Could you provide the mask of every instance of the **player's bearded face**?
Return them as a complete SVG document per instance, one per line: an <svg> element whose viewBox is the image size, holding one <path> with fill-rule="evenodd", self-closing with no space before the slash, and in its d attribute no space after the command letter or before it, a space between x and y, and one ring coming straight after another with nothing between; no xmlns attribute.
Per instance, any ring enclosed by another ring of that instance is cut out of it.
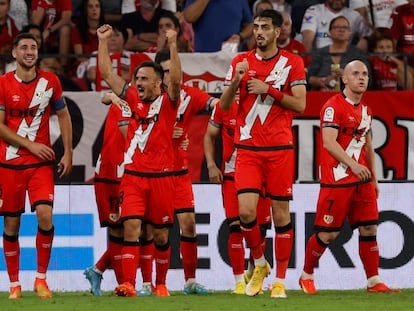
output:
<svg viewBox="0 0 414 311"><path fill-rule="evenodd" d="M160 86L162 81L156 75L153 69L149 67L145 67L140 69L139 69L135 80L135 84L137 88L138 92L139 98L144 101L149 101L153 100L160 95L161 91Z"/></svg>
<svg viewBox="0 0 414 311"><path fill-rule="evenodd" d="M34 41L30 39L22 39L13 51L12 53L14 58L15 58L17 63L24 68L28 68L29 69L35 66L38 59L38 55L37 42Z"/></svg>
<svg viewBox="0 0 414 311"><path fill-rule="evenodd" d="M253 31L256 43L257 48L261 50L266 50L270 47L276 46L276 39L280 32L280 28L275 28L272 24L270 19L258 19L254 21Z"/></svg>

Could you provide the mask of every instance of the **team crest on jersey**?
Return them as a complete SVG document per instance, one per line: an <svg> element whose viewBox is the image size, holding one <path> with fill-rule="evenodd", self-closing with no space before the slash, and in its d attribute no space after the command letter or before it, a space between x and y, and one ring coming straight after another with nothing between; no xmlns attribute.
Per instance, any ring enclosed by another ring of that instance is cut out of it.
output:
<svg viewBox="0 0 414 311"><path fill-rule="evenodd" d="M18 102L20 100L20 96L18 95L13 95L12 98L13 103L14 102Z"/></svg>
<svg viewBox="0 0 414 311"><path fill-rule="evenodd" d="M39 99L43 98L44 94L44 92L42 91L37 91L34 96L35 98Z"/></svg>
<svg viewBox="0 0 414 311"><path fill-rule="evenodd" d="M332 215L326 214L325 214L323 218L325 223L327 224L331 224L334 220L334 217Z"/></svg>
<svg viewBox="0 0 414 311"><path fill-rule="evenodd" d="M334 109L331 107L329 107L325 109L324 115L323 117L323 121L332 122L333 122L334 114Z"/></svg>
<svg viewBox="0 0 414 311"><path fill-rule="evenodd" d="M109 219L113 222L117 222L120 218L120 215L117 213L110 213L109 215Z"/></svg>

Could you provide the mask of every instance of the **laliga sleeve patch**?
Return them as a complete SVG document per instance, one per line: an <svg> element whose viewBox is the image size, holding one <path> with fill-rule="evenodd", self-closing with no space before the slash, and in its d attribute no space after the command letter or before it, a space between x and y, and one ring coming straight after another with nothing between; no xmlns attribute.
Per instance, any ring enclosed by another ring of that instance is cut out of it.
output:
<svg viewBox="0 0 414 311"><path fill-rule="evenodd" d="M330 107L327 107L324 112L323 121L329 122L333 122L334 116L334 108Z"/></svg>

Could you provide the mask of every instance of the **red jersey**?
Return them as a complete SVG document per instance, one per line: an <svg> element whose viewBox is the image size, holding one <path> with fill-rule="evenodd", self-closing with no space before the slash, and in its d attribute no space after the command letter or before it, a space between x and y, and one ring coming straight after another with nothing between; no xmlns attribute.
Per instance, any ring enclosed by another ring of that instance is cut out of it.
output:
<svg viewBox="0 0 414 311"><path fill-rule="evenodd" d="M76 26L71 28L71 41L72 45L76 45L77 44L82 45L83 50L83 54L91 54L96 51L98 50L98 39L96 35L97 34L93 34L88 31L87 34L88 41L87 42L83 42L79 32L79 30Z"/></svg>
<svg viewBox="0 0 414 311"><path fill-rule="evenodd" d="M60 20L63 11L72 11L72 1L62 0L56 0L52 3L46 0L32 0L32 5L31 9L34 11L40 8L45 9L45 16L44 20L43 29L49 28L59 20Z"/></svg>
<svg viewBox="0 0 414 311"><path fill-rule="evenodd" d="M215 106L211 115L209 123L213 126L221 129L221 133L223 149L222 162L222 170L225 175L229 174L234 173L235 169L235 165L236 151L234 144L234 135L236 123L236 116L238 108L238 103L234 103L228 111L223 112L219 105Z"/></svg>
<svg viewBox="0 0 414 311"><path fill-rule="evenodd" d="M132 113L128 128L127 140L124 160L125 170L141 173L146 176L146 173L155 173L168 174L173 171L174 157L172 138L173 134L173 129L176 119L178 103L173 103L169 98L167 94L163 93L152 102L144 102L139 99L138 93L136 87L129 86L124 99L127 101L131 109Z"/></svg>
<svg viewBox="0 0 414 311"><path fill-rule="evenodd" d="M17 28L13 19L9 17L7 17L6 23L2 25L0 25L0 54L2 54L9 53L13 46L13 38L19 34L19 30Z"/></svg>
<svg viewBox="0 0 414 311"><path fill-rule="evenodd" d="M391 28L391 33L394 38L397 42L397 50L400 52L414 52L414 8L411 4L407 4L396 7L391 16L392 24ZM410 57L410 62L413 62L414 57Z"/></svg>
<svg viewBox="0 0 414 311"><path fill-rule="evenodd" d="M97 161L95 173L95 179L97 178L115 181L120 181L123 174L123 165L125 144L125 140L118 127L127 125L129 122L130 116L123 115L123 111L115 105L111 105L108 112L105 124L102 147Z"/></svg>
<svg viewBox="0 0 414 311"><path fill-rule="evenodd" d="M369 59L372 70L375 89L382 90L393 91L397 91L397 65L393 63L386 62L377 56L370 56Z"/></svg>
<svg viewBox="0 0 414 311"><path fill-rule="evenodd" d="M293 39L290 39L288 45L287 45L283 47L280 46L278 47L286 50L294 54L297 54L301 56L304 62L305 69L306 68L308 68L310 64L311 60L311 57L308 55L301 55L303 54L307 54L308 52L306 48L302 43L297 40Z"/></svg>
<svg viewBox="0 0 414 311"><path fill-rule="evenodd" d="M247 81L251 78L259 79L282 92L291 95L291 88L296 85L306 84L306 77L302 58L283 49L279 49L278 54L269 59L263 59L252 50L245 53L241 53L234 57L224 83L229 85L233 79L236 64L246 58L249 64L249 70L244 76L239 86L240 96L240 102L237 117L237 128L235 134L236 148L263 150L286 148L293 148L292 125L293 111L287 109L278 104L274 98L266 94L261 95L251 94L247 93Z"/></svg>
<svg viewBox="0 0 414 311"><path fill-rule="evenodd" d="M183 85L182 84L180 94L180 102L177 114L176 126L182 128L183 128L183 135L178 139L173 140L175 151L175 165L174 163L175 170L187 169L188 165L187 156L187 152L179 147L181 142L187 135L191 120L193 116L202 111L209 111L209 109L212 98L209 94L197 88L191 86Z"/></svg>
<svg viewBox="0 0 414 311"><path fill-rule="evenodd" d="M330 98L323 106L320 113L320 123L321 129L325 127L332 127L338 130L338 134L337 141L349 156L360 164L368 167L366 160L366 137L369 133L371 129L372 115L371 109L362 102L356 105L352 104L344 97L343 93L339 93ZM321 143L320 152L320 159L321 184L336 185L343 185L360 183L360 179L348 167L341 163L325 150Z"/></svg>
<svg viewBox="0 0 414 311"><path fill-rule="evenodd" d="M35 142L51 146L49 124L49 120L52 107L56 109L62 109L57 104L61 105L62 93L62 88L59 79L54 73L37 70L37 74L36 78L28 83L23 83L12 71L0 77L0 110L5 110L5 124L13 131L19 135ZM37 164L45 161L30 153L27 149L15 147L0 139L0 163L11 165L16 165Z"/></svg>

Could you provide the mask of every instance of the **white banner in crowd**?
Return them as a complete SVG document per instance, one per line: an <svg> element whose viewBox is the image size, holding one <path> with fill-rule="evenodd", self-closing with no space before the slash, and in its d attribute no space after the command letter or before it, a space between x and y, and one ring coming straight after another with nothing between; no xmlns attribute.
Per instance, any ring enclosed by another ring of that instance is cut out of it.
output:
<svg viewBox="0 0 414 311"><path fill-rule="evenodd" d="M107 241L106 229L100 229L92 185L62 185L56 187L56 195L54 211L55 235L51 261L47 277L50 288L55 291L88 291L89 285L82 273L85 268L93 264L105 252ZM378 235L381 259L380 275L387 284L396 288L409 288L413 286L414 272L414 237L414 203L410 194L413 190L414 183L388 183L380 185L380 196L379 200L380 220ZM196 184L194 188L197 219L197 229L200 245L198 249L199 267L197 274L198 281L212 290L228 290L233 288L234 282L227 254L227 226L224 219L220 187L216 185L202 185ZM315 270L316 286L320 289L350 289L365 288L366 280L358 254L358 234L347 229L341 234L332 249L326 251L320 262L320 267ZM319 188L318 184L295 184L294 189L294 199L291 204L292 217L295 228L294 246L286 280L287 289L299 289L298 281L303 265L304 253L307 236L312 233L312 220ZM21 267L20 278L23 290L32 290L36 267L35 250L36 219L34 215L28 212L23 217L20 235L21 255ZM171 236L172 254L171 268L167 277L167 285L170 290L181 290L184 283L184 277L179 258L178 247L179 239L176 231ZM266 286L274 281L275 268L273 264L273 242L274 228L267 233L267 257L273 267L272 274L264 281ZM9 285L3 256L0 256L0 291L8 291ZM105 271L101 289L110 291L115 288L116 282L113 271ZM138 270L137 288L141 288L141 278Z"/></svg>

